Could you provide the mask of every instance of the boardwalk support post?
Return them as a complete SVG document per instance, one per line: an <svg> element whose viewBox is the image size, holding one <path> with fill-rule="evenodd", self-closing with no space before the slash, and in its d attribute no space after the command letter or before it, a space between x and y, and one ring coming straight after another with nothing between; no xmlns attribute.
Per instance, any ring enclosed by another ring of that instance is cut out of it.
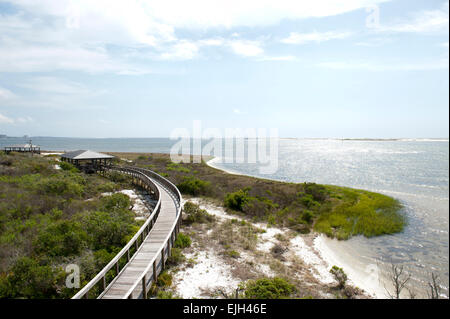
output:
<svg viewBox="0 0 450 319"><path fill-rule="evenodd" d="M153 263L153 279L156 284L157 279L157 275L156 264L156 259Z"/></svg>
<svg viewBox="0 0 450 319"><path fill-rule="evenodd" d="M147 295L146 282L146 275L144 275L143 279L142 277L142 282L143 298L146 299L147 299Z"/></svg>

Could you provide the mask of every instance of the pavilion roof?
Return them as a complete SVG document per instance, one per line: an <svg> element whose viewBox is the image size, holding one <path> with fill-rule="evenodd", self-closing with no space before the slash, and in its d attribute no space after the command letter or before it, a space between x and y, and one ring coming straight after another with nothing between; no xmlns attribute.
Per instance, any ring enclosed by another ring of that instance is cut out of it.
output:
<svg viewBox="0 0 450 319"><path fill-rule="evenodd" d="M62 158L65 158L77 160L101 159L110 159L115 157L113 156L93 151L87 150L79 150L75 151L71 151L61 155Z"/></svg>

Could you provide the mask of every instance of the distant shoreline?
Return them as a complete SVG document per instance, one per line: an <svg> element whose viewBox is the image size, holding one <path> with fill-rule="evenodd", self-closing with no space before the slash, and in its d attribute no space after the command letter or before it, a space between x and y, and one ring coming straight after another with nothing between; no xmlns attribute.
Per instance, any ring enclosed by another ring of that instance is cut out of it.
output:
<svg viewBox="0 0 450 319"><path fill-rule="evenodd" d="M378 141L382 142L384 141L388 142L395 141L445 141L449 141L450 137L429 137L411 138L407 137L395 138L377 138L357 137L353 138L349 137L342 138L334 137L276 137L280 140L324 140L347 141ZM91 139L100 140L109 140L132 139L170 139L170 137L73 137L61 136L63 137L55 136L12 136L4 135L0 134L0 139L27 139L27 140L35 138L38 139L45 139L49 138L60 139L83 139L87 140ZM252 138L243 137L247 140Z"/></svg>

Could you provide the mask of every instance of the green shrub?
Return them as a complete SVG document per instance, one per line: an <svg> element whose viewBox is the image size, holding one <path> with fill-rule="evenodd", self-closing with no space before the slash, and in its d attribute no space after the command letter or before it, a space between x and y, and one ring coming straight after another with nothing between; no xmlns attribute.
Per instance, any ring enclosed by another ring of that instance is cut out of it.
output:
<svg viewBox="0 0 450 319"><path fill-rule="evenodd" d="M234 250L228 250L224 252L225 255L232 258L238 258L240 257L240 253L238 251Z"/></svg>
<svg viewBox="0 0 450 319"><path fill-rule="evenodd" d="M112 171L107 174L108 179L116 183L124 183L128 181L128 177L124 174L119 173L114 171Z"/></svg>
<svg viewBox="0 0 450 319"><path fill-rule="evenodd" d="M188 177L185 176L182 182L177 185L177 186L181 193L193 195L193 196L206 195L210 192L211 186L210 182L204 181L195 177L190 176Z"/></svg>
<svg viewBox="0 0 450 319"><path fill-rule="evenodd" d="M347 276L342 268L339 267L334 265L330 270L330 272L334 277L337 282L338 282L338 286L340 289L344 288L347 281Z"/></svg>
<svg viewBox="0 0 450 319"><path fill-rule="evenodd" d="M214 222L215 218L214 216L208 213L207 212L207 211L202 209L197 205L191 202L186 202L183 208L184 212L185 219L184 220L187 224L198 223L209 223Z"/></svg>
<svg viewBox="0 0 450 319"><path fill-rule="evenodd" d="M313 195L309 194L301 193L299 195L299 200L302 205L308 208L312 208L315 206L320 206L320 204L316 201L314 199Z"/></svg>
<svg viewBox="0 0 450 319"><path fill-rule="evenodd" d="M180 299L181 297L177 295L170 291L160 290L159 290L157 294L157 298L160 299Z"/></svg>
<svg viewBox="0 0 450 319"><path fill-rule="evenodd" d="M1 156L0 159L0 165L7 166L11 166L13 163L12 159L6 156Z"/></svg>
<svg viewBox="0 0 450 319"><path fill-rule="evenodd" d="M162 287L167 288L171 286L172 285L173 275L166 271L162 271L164 272L161 272L157 279L157 283L156 283L158 287Z"/></svg>
<svg viewBox="0 0 450 319"><path fill-rule="evenodd" d="M246 283L244 289L244 297L251 299L276 299L287 298L295 291L295 287L284 279L282 278L277 277L273 278L264 278L255 280L251 280Z"/></svg>
<svg viewBox="0 0 450 319"><path fill-rule="evenodd" d="M79 216L79 218L84 229L88 235L90 245L95 249L111 249L111 246L116 247L122 247L126 242L127 237L133 233L134 228L130 226L134 224L134 214L128 211L120 210L118 211L107 212L97 211L85 212L84 214Z"/></svg>
<svg viewBox="0 0 450 319"><path fill-rule="evenodd" d="M181 248L177 248L175 247L171 249L171 255L169 256L167 261L169 265L177 265L181 263L185 260L185 257L183 253Z"/></svg>
<svg viewBox="0 0 450 319"><path fill-rule="evenodd" d="M316 201L322 202L327 199L328 195L328 192L325 186L316 184L314 183L304 183L303 186L304 192L308 194L312 195L313 199Z"/></svg>
<svg viewBox="0 0 450 319"><path fill-rule="evenodd" d="M62 170L74 172L79 172L79 170L72 164L67 162L62 161L57 163Z"/></svg>
<svg viewBox="0 0 450 319"><path fill-rule="evenodd" d="M231 209L239 211L244 211L244 206L249 203L249 201L253 198L248 195L250 188L244 188L232 193L228 193L225 198L224 202L224 206Z"/></svg>
<svg viewBox="0 0 450 319"><path fill-rule="evenodd" d="M53 177L47 178L43 178L38 186L41 191L47 194L52 195L65 195L72 196L81 197L84 191L84 186L77 182L69 178L71 177L64 177L57 176Z"/></svg>
<svg viewBox="0 0 450 319"><path fill-rule="evenodd" d="M109 196L106 196L102 197L101 201L103 206L106 211L119 210L123 210L128 209L131 205L131 201L129 197L125 194L121 193L116 193Z"/></svg>
<svg viewBox="0 0 450 319"><path fill-rule="evenodd" d="M109 193L114 192L117 188L115 183L111 182L106 182L97 186L97 191L103 193Z"/></svg>
<svg viewBox="0 0 450 319"><path fill-rule="evenodd" d="M278 205L274 203L270 199L262 197L250 197L244 198L240 194L234 196L234 200L231 195L228 199L232 202L238 202L243 200L245 202L243 205L239 204L235 207L243 206L236 210L244 211L247 215L254 216L260 218L265 216L271 212L274 209L278 207ZM228 205L232 205L235 203L228 203ZM227 206L230 208L232 207Z"/></svg>
<svg viewBox="0 0 450 319"><path fill-rule="evenodd" d="M113 191L118 186L113 182L109 182L94 173L88 175L72 170L67 166L60 170L52 169L55 162L53 158L31 157L21 154L5 157L12 160L10 165L0 165L0 245L6 249L0 258L0 297L17 298L69 298L75 293L75 289L69 289L64 287L64 277L60 280L60 265L74 262L80 265L82 271L80 280L83 285L99 272L134 234L140 222L135 222L135 215L129 210L130 202L126 195L121 194L105 197L99 197L101 191ZM95 288L92 292L92 298L96 293ZM0 161L4 161L4 157L0 156Z"/></svg>
<svg viewBox="0 0 450 319"><path fill-rule="evenodd" d="M190 247L191 243L191 238L183 233L179 233L174 243L174 247L179 248L183 248Z"/></svg>
<svg viewBox="0 0 450 319"><path fill-rule="evenodd" d="M308 210L306 210L302 213L301 218L302 220L307 223L311 223L313 219L314 215L314 213Z"/></svg>
<svg viewBox="0 0 450 319"><path fill-rule="evenodd" d="M66 220L60 220L50 224L39 233L37 238L34 242L34 251L39 254L43 254L49 256L67 256L79 254L86 242L87 238L87 234L82 228L80 223Z"/></svg>
<svg viewBox="0 0 450 319"><path fill-rule="evenodd" d="M36 260L26 257L21 257L15 262L8 275L0 277L0 298L55 298L58 294L58 283L62 280L64 275L61 269L54 269L47 265L40 265Z"/></svg>
<svg viewBox="0 0 450 319"><path fill-rule="evenodd" d="M177 163L175 163L171 162L167 164L166 169L168 171L175 171L185 173L189 173L190 171L191 170L185 167L184 167Z"/></svg>

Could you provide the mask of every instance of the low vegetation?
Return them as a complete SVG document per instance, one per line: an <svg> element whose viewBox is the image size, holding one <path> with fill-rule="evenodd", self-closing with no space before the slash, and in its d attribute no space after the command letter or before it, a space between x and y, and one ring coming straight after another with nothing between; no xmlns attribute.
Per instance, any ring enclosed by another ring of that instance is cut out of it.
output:
<svg viewBox="0 0 450 319"><path fill-rule="evenodd" d="M263 278L255 280L251 280L244 284L243 290L243 294L245 298L252 299L276 299L289 298L295 291L295 286L291 284L286 280L282 278L277 277L273 278Z"/></svg>
<svg viewBox="0 0 450 319"><path fill-rule="evenodd" d="M210 223L215 221L215 219L213 215L209 214L206 210L202 209L197 205L191 202L186 202L183 208L183 222L189 225L189 224L198 223L202 224L203 223Z"/></svg>
<svg viewBox="0 0 450 319"><path fill-rule="evenodd" d="M80 266L82 286L95 276L115 255L134 234L139 227L139 222L135 221L134 215L130 210L131 202L127 195L119 193L108 196L99 196L106 191L112 192L129 186L126 179L117 177L116 182L97 175L85 175L68 163L56 162L54 158L11 153L10 155L0 155L0 298L70 298L77 290L65 288L65 265L76 264ZM55 169L55 165L59 165L61 169Z"/></svg>
<svg viewBox="0 0 450 319"><path fill-rule="evenodd" d="M337 203L332 210L321 213L315 224L315 230L326 234L331 237L336 237L339 239L346 239L354 235L361 234L367 237L396 233L402 231L405 223L404 216L398 212L400 208L400 204L393 198L381 194L360 190L351 190L342 187L329 187L333 192L333 198Z"/></svg>
<svg viewBox="0 0 450 319"><path fill-rule="evenodd" d="M264 221L270 224L289 228L300 233L308 233L312 230L323 233L330 237L341 239L347 239L356 235L362 235L369 237L395 233L402 231L406 222L399 202L392 198L381 194L356 189L311 183L288 183L230 174L210 167L205 162L197 163L184 163L176 164L171 162L169 155L163 154L155 154L147 155L128 153L117 155L135 160L134 164L166 174L171 181L176 184L183 194L195 196L205 196L223 204L232 213L244 215L256 221ZM193 214L190 218L194 219L201 218L202 214L198 215ZM194 222L187 218L186 222Z"/></svg>
<svg viewBox="0 0 450 319"><path fill-rule="evenodd" d="M179 248L185 248L190 247L191 243L191 240L189 236L184 234L185 233L179 233L176 240L175 239L174 247Z"/></svg>
<svg viewBox="0 0 450 319"><path fill-rule="evenodd" d="M335 265L330 269L330 272L338 283L338 288L342 289L343 288L345 287L348 277L347 276L343 269Z"/></svg>
<svg viewBox="0 0 450 319"><path fill-rule="evenodd" d="M195 196L203 195L207 195L210 191L211 185L209 182L190 176L185 176L181 182L177 184L178 189L183 193ZM180 170L177 171L180 172Z"/></svg>
<svg viewBox="0 0 450 319"><path fill-rule="evenodd" d="M97 175L87 175L79 171L71 164L59 162L53 157L43 157L12 153L0 157L0 298L69 298L78 290L65 288L65 265L76 264L81 267L81 287L85 284L114 257L139 228L141 222L136 221L130 210L131 203L127 195L111 193L130 186L127 176L117 173L110 173L107 178ZM366 191L311 183L293 184L228 174L210 167L204 163L176 164L171 162L168 155L157 154L132 156L119 154L135 161L129 165L136 165L156 171L176 184L182 193L193 196L204 196L221 203L231 213L243 215L251 219L289 228L300 233L307 233L313 230L324 233L331 237L346 239L359 234L369 237L402 231L405 221L398 202L390 197ZM240 259L240 252L255 250L259 230L249 223L232 219L220 224L211 234L222 247L222 255L231 260ZM295 289L282 278L266 278L247 282L244 294L247 298L286 298L293 295ZM185 225L202 225L207 228L216 218L189 201L184 207L183 221ZM191 245L191 238L186 234L180 232L167 265L173 268L185 260L182 250ZM163 277L160 281L167 284L157 285L153 295L163 298L175 297L167 290L168 278ZM113 194L108 196L99 196L105 192ZM271 253L281 256L281 250Z"/></svg>

